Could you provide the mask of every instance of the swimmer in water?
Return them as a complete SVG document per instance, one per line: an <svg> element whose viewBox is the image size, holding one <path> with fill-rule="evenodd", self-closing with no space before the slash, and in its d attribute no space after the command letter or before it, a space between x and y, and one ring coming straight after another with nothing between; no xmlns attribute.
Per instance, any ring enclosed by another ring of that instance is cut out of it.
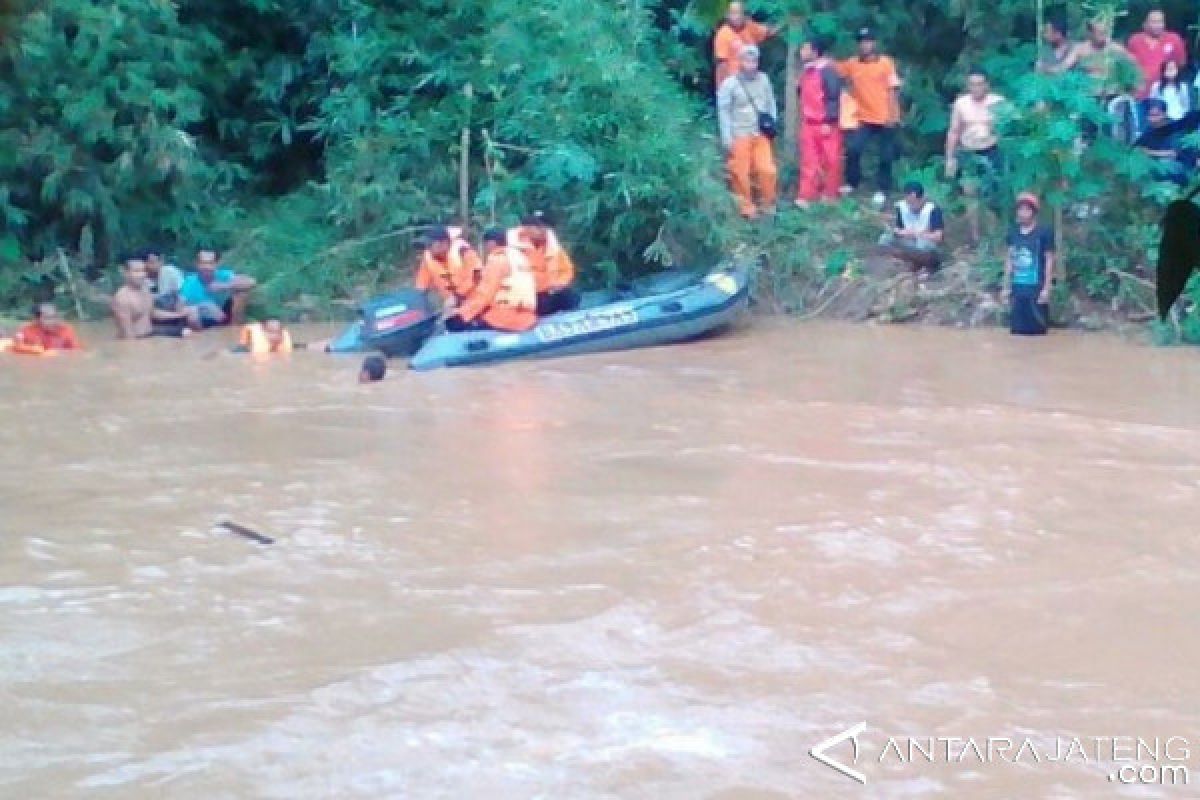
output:
<svg viewBox="0 0 1200 800"><path fill-rule="evenodd" d="M382 356L376 355L372 355L364 359L359 373L358 382L361 384L382 381L386 373L387 368L386 361Z"/></svg>

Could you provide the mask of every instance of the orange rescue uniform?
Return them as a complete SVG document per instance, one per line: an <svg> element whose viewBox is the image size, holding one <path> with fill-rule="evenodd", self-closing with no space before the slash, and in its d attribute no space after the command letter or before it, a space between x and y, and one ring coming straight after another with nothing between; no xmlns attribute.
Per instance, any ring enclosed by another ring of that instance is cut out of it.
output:
<svg viewBox="0 0 1200 800"><path fill-rule="evenodd" d="M466 240L454 234L449 250L444 259L435 258L427 249L423 254L415 281L415 288L422 290L434 289L447 301L459 302L469 295L474 287L482 265L477 254Z"/></svg>
<svg viewBox="0 0 1200 800"><path fill-rule="evenodd" d="M16 334L10 352L25 354L38 354L58 350L77 350L82 349L74 330L70 325L64 323L54 332L46 331L36 322L30 322L22 327Z"/></svg>
<svg viewBox="0 0 1200 800"><path fill-rule="evenodd" d="M751 19L746 19L744 27L741 31L735 30L727 21L722 23L714 36L713 53L716 64L715 87L719 88L725 79L738 71L740 51L747 45L759 45L769 37L770 33L767 27Z"/></svg>
<svg viewBox="0 0 1200 800"><path fill-rule="evenodd" d="M857 127L856 123L883 126L897 123L900 111L895 102L895 90L901 85L894 61L886 55L881 55L871 60L863 60L857 57L837 63L837 71L847 83L848 93L853 100L854 120L841 119L842 128Z"/></svg>
<svg viewBox="0 0 1200 800"><path fill-rule="evenodd" d="M546 243L541 247L535 246L531 240L530 232L523 226L509 230L507 238L509 246L518 248L528 259L536 281L537 292L542 293L565 288L573 283L575 275L575 267L569 255L559 242L553 230L546 229Z"/></svg>
<svg viewBox="0 0 1200 800"><path fill-rule="evenodd" d="M459 315L467 324L480 317L491 328L507 331L527 331L537 323L536 302L536 282L528 260L521 251L514 247L501 247L494 250L487 257L479 282L457 311Z"/></svg>

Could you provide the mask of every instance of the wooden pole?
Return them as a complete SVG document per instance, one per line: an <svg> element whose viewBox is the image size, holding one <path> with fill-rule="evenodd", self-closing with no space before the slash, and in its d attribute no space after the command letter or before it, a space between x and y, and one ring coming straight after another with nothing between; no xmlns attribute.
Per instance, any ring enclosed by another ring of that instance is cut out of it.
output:
<svg viewBox="0 0 1200 800"><path fill-rule="evenodd" d="M798 17L790 17L786 28L782 31L786 49L786 62L784 92L784 130L785 148L784 163L799 163L797 130L799 117L797 105L798 67L798 47L792 43L792 32L799 29Z"/></svg>
<svg viewBox="0 0 1200 800"><path fill-rule="evenodd" d="M1035 68L1041 64L1042 56L1043 32L1045 24L1044 0L1037 0L1036 10L1037 20L1037 28L1035 36L1036 48L1036 53Z"/></svg>
<svg viewBox="0 0 1200 800"><path fill-rule="evenodd" d="M462 128L460 145L461 149L459 183L460 220L464 228L469 226L469 161L470 131L469 127Z"/></svg>
<svg viewBox="0 0 1200 800"><path fill-rule="evenodd" d="M84 319L84 313L81 301L75 285L74 277L67 258L63 250L58 247L57 254L61 269L64 275L68 289L72 297L76 311L77 317L80 321Z"/></svg>

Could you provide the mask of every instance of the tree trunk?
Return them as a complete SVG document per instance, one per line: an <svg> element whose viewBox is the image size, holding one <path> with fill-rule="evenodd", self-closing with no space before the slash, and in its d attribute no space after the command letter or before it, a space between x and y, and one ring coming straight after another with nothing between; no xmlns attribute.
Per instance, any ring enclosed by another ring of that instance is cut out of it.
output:
<svg viewBox="0 0 1200 800"><path fill-rule="evenodd" d="M792 44L790 32L798 27L797 20L791 19L783 33L786 50L786 64L783 107L785 151L782 157L783 164L793 164L798 162L797 135L798 114L796 89L798 80L798 48Z"/></svg>
<svg viewBox="0 0 1200 800"><path fill-rule="evenodd" d="M469 160L470 128L464 127L461 133L461 150L459 184L459 195L461 224L464 228L469 227Z"/></svg>
<svg viewBox="0 0 1200 800"><path fill-rule="evenodd" d="M1055 248L1055 276L1060 285L1065 285L1066 277L1066 260L1064 226L1064 210L1062 204L1057 204L1054 210Z"/></svg>

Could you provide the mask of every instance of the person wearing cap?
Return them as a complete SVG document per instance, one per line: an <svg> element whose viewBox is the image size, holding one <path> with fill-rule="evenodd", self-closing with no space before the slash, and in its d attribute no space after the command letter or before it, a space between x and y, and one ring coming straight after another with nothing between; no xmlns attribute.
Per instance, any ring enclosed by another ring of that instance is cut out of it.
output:
<svg viewBox="0 0 1200 800"><path fill-rule="evenodd" d="M856 111L856 124L846 143L846 175L847 187L843 190L848 193L858 188L862 179L861 158L870 142L878 143L879 168L874 204L882 206L893 187L892 167L898 152L897 128L900 121L899 89L902 84L892 58L878 53L875 33L865 26L857 31L858 56L838 63L838 71L845 80Z"/></svg>
<svg viewBox="0 0 1200 800"><path fill-rule="evenodd" d="M507 237L503 230L492 228L484 233L485 260L481 276L473 290L445 321L446 330L457 331L484 329L517 332L529 330L537 323L537 302L536 281L528 259L518 247L507 245Z"/></svg>
<svg viewBox="0 0 1200 800"><path fill-rule="evenodd" d="M1135 146L1156 161L1155 177L1182 186L1187 184L1190 171L1195 167L1196 155L1193 149L1185 147L1184 142L1189 128L1194 127L1196 114L1186 115L1184 120L1172 122L1167 115L1167 105L1161 98L1151 97L1144 102L1148 128L1136 139Z"/></svg>
<svg viewBox="0 0 1200 800"><path fill-rule="evenodd" d="M927 271L937 269L941 262L940 248L944 237L944 219L942 211L936 204L926 198L924 187L918 182L912 181L904 185L905 198L896 204L892 228L881 237L880 244L884 253L905 262L915 271Z"/></svg>
<svg viewBox="0 0 1200 800"><path fill-rule="evenodd" d="M777 34L779 29L773 26L766 26L748 17L745 13L743 2L731 2L725 17L717 28L713 42L713 54L715 65L715 77L714 86L718 91L725 79L736 73L739 67L739 56L742 48L748 45L760 45L769 38Z"/></svg>
<svg viewBox="0 0 1200 800"><path fill-rule="evenodd" d="M575 266L567 250L561 243L544 212L537 211L522 219L521 225L509 230L506 238L507 244L519 250L528 261L536 282L537 296L537 314L544 315L577 309L581 298L572 287L576 273Z"/></svg>
<svg viewBox="0 0 1200 800"><path fill-rule="evenodd" d="M837 200L841 185L842 167L842 134L839 124L840 101L842 90L842 80L828 55L830 44L823 36L813 36L803 43L800 50L800 57L804 66L797 85L801 122L799 133L800 167L800 179L796 204L803 208L822 195L828 199Z"/></svg>
<svg viewBox="0 0 1200 800"><path fill-rule="evenodd" d="M758 69L759 49L749 44L740 51L740 71L726 79L720 86L717 103L721 142L726 155L731 186L738 202L740 212L745 219L754 219L760 211L754 202L752 180L757 181L763 211L770 216L775 213L777 194L777 172L771 139L761 129L760 115L767 115L773 121L778 119L776 101L769 78Z"/></svg>
<svg viewBox="0 0 1200 800"><path fill-rule="evenodd" d="M446 306L453 307L463 300L474 288L476 277L482 266L477 254L464 237L462 229L436 225L427 236L427 246L422 254L414 283L415 289L436 292Z"/></svg>
<svg viewBox="0 0 1200 800"><path fill-rule="evenodd" d="M1016 202L1016 219L1007 236L1004 269L1004 298L1010 301L1010 332L1021 335L1038 335L1047 333L1049 318L1049 304L1055 264L1055 238L1052 230L1039 222L1040 201L1034 193L1024 192L1018 195Z"/></svg>

